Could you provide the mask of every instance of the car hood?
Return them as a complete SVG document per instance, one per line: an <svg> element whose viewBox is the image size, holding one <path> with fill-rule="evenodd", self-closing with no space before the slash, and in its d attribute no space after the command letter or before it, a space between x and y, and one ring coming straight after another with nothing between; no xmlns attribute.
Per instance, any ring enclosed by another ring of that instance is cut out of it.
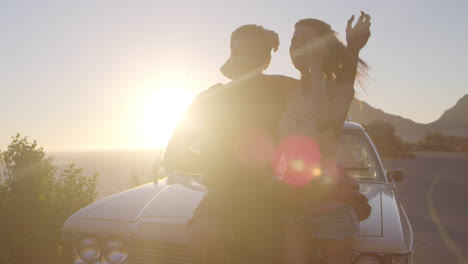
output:
<svg viewBox="0 0 468 264"><path fill-rule="evenodd" d="M81 217L89 219L131 222L135 222L142 218L177 218L186 219L190 218L204 195L204 191L182 183L176 183L168 184L165 180L155 184L150 183L112 196L98 202L80 212ZM382 236L382 186L378 184L361 183L361 191L369 200L372 210L369 218L362 222L366 227L361 235Z"/></svg>
<svg viewBox="0 0 468 264"><path fill-rule="evenodd" d="M104 203L100 206L89 211L86 215L87 218L106 220L130 221L133 222L137 221L141 218L151 217L160 218L190 218L194 210L198 205L204 194L204 192L190 188L182 184L175 183L169 185L162 181L161 183L148 185L130 192L126 192Z"/></svg>
<svg viewBox="0 0 468 264"><path fill-rule="evenodd" d="M366 183L360 182L361 189L359 190L366 195L372 208L371 216L360 223L360 234L354 237L353 249L357 251L368 252L388 252L401 254L411 252L413 243L412 231L406 214L401 206L396 200L394 190L392 186L388 184L372 183Z"/></svg>
<svg viewBox="0 0 468 264"><path fill-rule="evenodd" d="M185 182L168 184L167 178L158 182L150 183L112 195L96 202L78 211L68 218L63 227L64 231L97 233L123 235L131 233L137 223L143 221L152 221L149 219L154 219L154 221L165 221L162 219L178 219L186 221L190 217L204 195L204 189Z"/></svg>
<svg viewBox="0 0 468 264"><path fill-rule="evenodd" d="M360 229L359 236L371 236L375 237L378 236L382 236L382 188L385 188L385 185L372 183L360 183L360 192L366 195L369 201L369 203L372 209L369 217L365 221L360 222Z"/></svg>
<svg viewBox="0 0 468 264"><path fill-rule="evenodd" d="M64 230L69 231L88 232L108 234L131 235L142 237L149 236L151 230L167 229L174 228L173 234L186 232L186 223L205 194L204 188L182 181L169 184L167 180L163 180L156 183L151 183L116 194L99 201L77 212L64 223ZM369 244L365 241L371 238L387 239L388 235L398 240L401 233L401 226L399 212L391 187L387 184L361 182L361 192L366 195L372 208L370 217L360 223L360 232L356 239L362 242L356 244ZM164 227L155 227L160 225L165 222ZM369 245L365 245L366 251Z"/></svg>

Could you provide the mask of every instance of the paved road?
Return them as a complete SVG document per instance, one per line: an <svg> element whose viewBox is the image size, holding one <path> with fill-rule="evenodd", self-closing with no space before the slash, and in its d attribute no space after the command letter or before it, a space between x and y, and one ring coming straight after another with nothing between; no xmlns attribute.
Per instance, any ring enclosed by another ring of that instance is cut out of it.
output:
<svg viewBox="0 0 468 264"><path fill-rule="evenodd" d="M404 169L405 175L403 182L397 184L397 192L412 224L415 237L415 264L430 264L451 263L468 264L468 155L464 154L436 153L418 153L417 158L404 160L384 160L386 168Z"/></svg>

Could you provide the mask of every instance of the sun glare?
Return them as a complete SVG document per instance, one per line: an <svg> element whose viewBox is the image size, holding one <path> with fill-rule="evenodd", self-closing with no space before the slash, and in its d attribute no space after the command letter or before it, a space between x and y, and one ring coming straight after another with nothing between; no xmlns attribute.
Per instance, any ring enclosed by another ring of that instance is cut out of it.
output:
<svg viewBox="0 0 468 264"><path fill-rule="evenodd" d="M169 81L165 82L160 82L144 92L139 100L137 108L141 109L136 113L139 115L138 134L141 135L141 146L148 148L163 148L167 143L174 129L182 119L187 108L194 98L194 92L190 84L177 81L172 82Z"/></svg>

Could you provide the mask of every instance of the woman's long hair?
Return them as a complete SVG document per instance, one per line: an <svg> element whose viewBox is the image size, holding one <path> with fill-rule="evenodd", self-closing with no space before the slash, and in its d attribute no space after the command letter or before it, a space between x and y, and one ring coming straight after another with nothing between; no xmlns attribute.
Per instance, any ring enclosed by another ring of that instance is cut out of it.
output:
<svg viewBox="0 0 468 264"><path fill-rule="evenodd" d="M295 25L295 30L299 27L312 27L319 35L319 36L324 38L327 47L330 54L324 59L322 67L324 77L330 81L335 81L341 73L343 67L343 63L346 55L346 48L344 44L337 38L338 34L332 29L330 25L320 20L316 19L305 19L298 21ZM368 75L368 65L363 60L359 58L356 76L356 80L361 87L363 87L363 83Z"/></svg>

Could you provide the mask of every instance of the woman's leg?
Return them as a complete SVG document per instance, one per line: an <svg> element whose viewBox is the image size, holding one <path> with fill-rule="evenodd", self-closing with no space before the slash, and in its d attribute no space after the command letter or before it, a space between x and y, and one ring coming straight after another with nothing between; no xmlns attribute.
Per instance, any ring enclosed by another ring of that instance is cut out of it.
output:
<svg viewBox="0 0 468 264"><path fill-rule="evenodd" d="M352 264L352 246L353 238L351 237L340 240L330 239L320 239L319 242L321 250L321 256L322 260L321 264Z"/></svg>
<svg viewBox="0 0 468 264"><path fill-rule="evenodd" d="M317 263L318 253L318 249L316 241L313 238L309 228L305 223L303 224L295 222L285 221L284 226L283 254L282 261L283 264L312 264Z"/></svg>

